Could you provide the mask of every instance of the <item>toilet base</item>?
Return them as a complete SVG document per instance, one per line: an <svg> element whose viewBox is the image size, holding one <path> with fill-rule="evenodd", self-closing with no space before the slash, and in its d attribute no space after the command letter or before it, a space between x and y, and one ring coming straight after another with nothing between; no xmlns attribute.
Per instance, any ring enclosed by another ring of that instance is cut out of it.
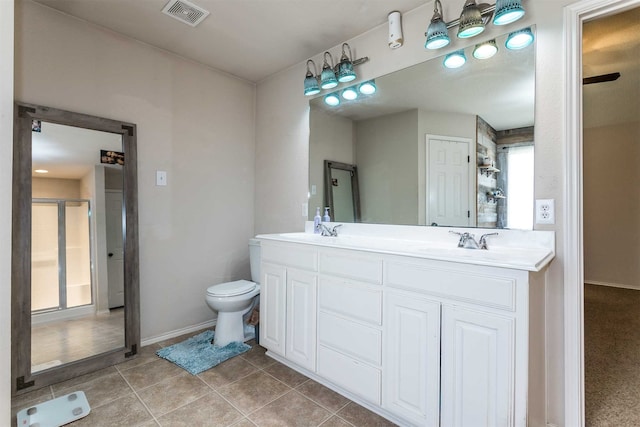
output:
<svg viewBox="0 0 640 427"><path fill-rule="evenodd" d="M244 332L243 311L239 312L219 312L216 324L214 339L213 344L220 347L223 347L232 342L245 342Z"/></svg>

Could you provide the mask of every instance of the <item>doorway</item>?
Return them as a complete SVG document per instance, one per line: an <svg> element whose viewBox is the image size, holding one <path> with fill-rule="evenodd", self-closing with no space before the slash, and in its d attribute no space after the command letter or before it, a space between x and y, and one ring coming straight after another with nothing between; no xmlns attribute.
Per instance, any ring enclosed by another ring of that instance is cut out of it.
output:
<svg viewBox="0 0 640 427"><path fill-rule="evenodd" d="M640 28L640 6L583 22L582 30L583 108L583 158L584 310L585 425L640 425L640 409L636 407L637 391L640 387L640 368L636 361L640 344L640 268L637 261L640 257L640 197L636 185L640 180L640 104Z"/></svg>
<svg viewBox="0 0 640 427"><path fill-rule="evenodd" d="M564 399L565 425L580 426L585 425L584 360L584 294L585 264L584 215L585 211L583 189L584 180L583 167L583 116L582 111L583 99L582 40L583 23L622 12L640 6L640 0L585 0L565 7L565 79L566 83L565 102L565 152L565 201L563 221L564 262ZM603 160L608 164L609 158Z"/></svg>

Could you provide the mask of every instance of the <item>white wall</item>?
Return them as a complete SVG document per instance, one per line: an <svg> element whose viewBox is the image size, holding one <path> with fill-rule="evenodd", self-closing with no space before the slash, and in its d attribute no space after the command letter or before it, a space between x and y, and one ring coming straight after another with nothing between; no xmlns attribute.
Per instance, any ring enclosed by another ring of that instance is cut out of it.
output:
<svg viewBox="0 0 640 427"><path fill-rule="evenodd" d="M354 164L354 125L352 120L336 115L332 115L321 109L313 107L310 122L309 155L310 160L309 169L309 186L316 185L316 195L311 194L309 200L309 220L315 218L316 208L320 207L322 216L325 204L324 199L324 161L328 160L350 164Z"/></svg>
<svg viewBox="0 0 640 427"><path fill-rule="evenodd" d="M514 27L518 28L531 24L536 24L536 169L535 186L536 198L556 199L556 225L536 228L556 231L557 255L548 272L546 311L547 421L561 426L564 418L563 319L563 247L562 225L564 164L563 157L563 63L563 7L573 0L537 0L524 2L528 14ZM260 82L257 88L256 146L256 233L303 230L304 217L300 215L300 206L307 201L308 157L308 100L302 94L302 81L306 68L302 61L297 65ZM371 60L355 69L362 79L373 78L423 61L474 43L455 40L446 49L434 53L424 50L424 32L433 12L433 2L403 15L404 46L396 50L387 49L387 22L361 36L348 40L355 57L369 56ZM462 8L463 0L443 2L444 16L455 17ZM489 26L483 39L506 32L510 29ZM545 420L532 420L532 425L537 425ZM318 63L322 52L312 58ZM333 54L340 50L337 46L330 49Z"/></svg>
<svg viewBox="0 0 640 427"><path fill-rule="evenodd" d="M418 223L418 129L419 111L414 109L400 113L386 115L356 122L356 162L358 168L362 222L369 223L414 225Z"/></svg>
<svg viewBox="0 0 640 427"><path fill-rule="evenodd" d="M12 165L13 112L14 42L14 0L1 0L0 5L0 132L1 138L0 175L0 224L0 279L0 423L5 423L10 419L11 365L11 273L11 233Z"/></svg>
<svg viewBox="0 0 640 427"><path fill-rule="evenodd" d="M27 0L16 2L16 69L15 98L22 101L136 123L138 135L138 159L141 313L141 335L143 340L211 320L214 315L204 302L205 289L210 285L233 279L249 278L248 240L253 234L255 85L251 84L57 12ZM155 170L168 171L168 187L155 187Z"/></svg>

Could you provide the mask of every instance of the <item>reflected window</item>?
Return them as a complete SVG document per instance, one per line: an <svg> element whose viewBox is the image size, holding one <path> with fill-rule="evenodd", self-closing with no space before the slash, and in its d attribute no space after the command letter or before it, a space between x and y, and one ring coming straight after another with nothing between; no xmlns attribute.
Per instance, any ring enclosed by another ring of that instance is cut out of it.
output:
<svg viewBox="0 0 640 427"><path fill-rule="evenodd" d="M534 177L534 145L526 145L528 146L510 147L507 154L508 169L507 180L508 193L509 197L507 212L507 227L514 229L533 229Z"/></svg>

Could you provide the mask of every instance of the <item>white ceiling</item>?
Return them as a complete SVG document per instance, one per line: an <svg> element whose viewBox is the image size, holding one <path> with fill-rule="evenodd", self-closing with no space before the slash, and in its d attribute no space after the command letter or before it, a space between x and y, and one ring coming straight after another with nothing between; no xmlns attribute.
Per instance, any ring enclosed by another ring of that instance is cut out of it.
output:
<svg viewBox="0 0 640 427"><path fill-rule="evenodd" d="M167 0L34 0L42 4L157 47L164 49L214 68L253 82L257 82L279 71L301 62L323 51L387 22L387 14L396 9L403 13L425 4L424 0L190 0L195 4L209 11L210 15L200 24L194 28L162 13Z"/></svg>

